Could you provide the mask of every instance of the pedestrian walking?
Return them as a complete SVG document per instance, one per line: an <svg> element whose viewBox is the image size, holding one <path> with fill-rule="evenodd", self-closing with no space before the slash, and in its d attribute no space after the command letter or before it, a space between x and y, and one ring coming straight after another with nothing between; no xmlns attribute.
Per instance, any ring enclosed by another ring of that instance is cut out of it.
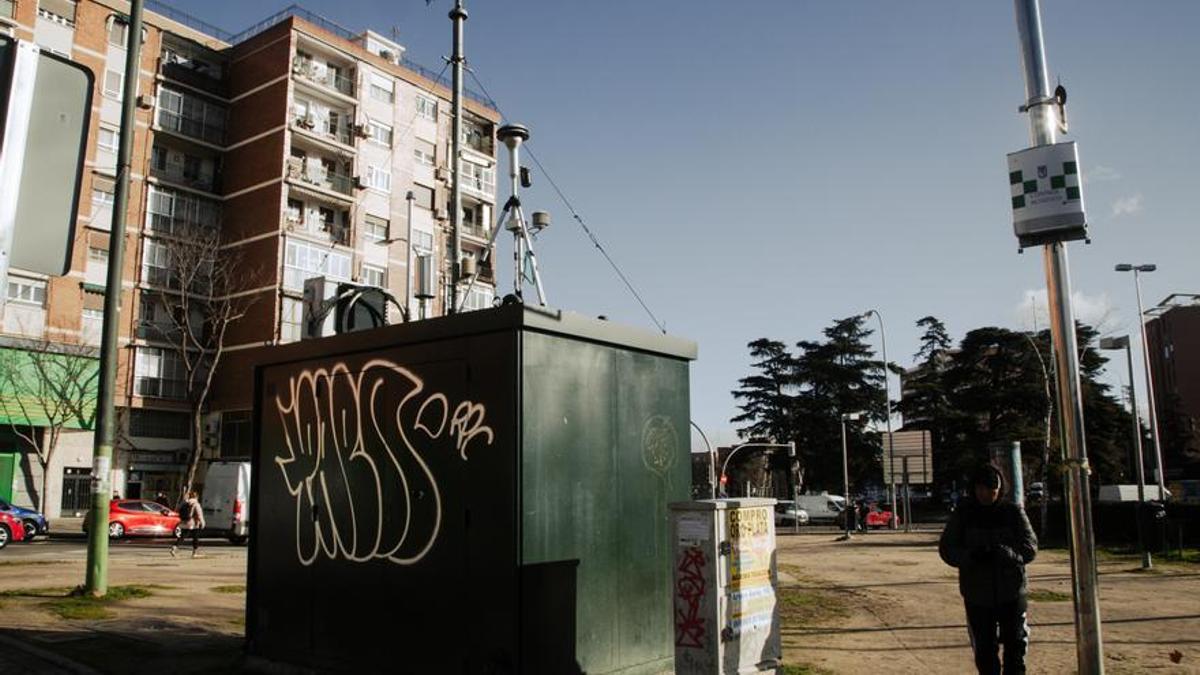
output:
<svg viewBox="0 0 1200 675"><path fill-rule="evenodd" d="M169 508L170 504L169 499L165 493L161 491L158 491L154 500L154 502L162 506Z"/></svg>
<svg viewBox="0 0 1200 675"><path fill-rule="evenodd" d="M1025 659L1029 642L1029 630L1027 620L1027 579L1025 566L1034 560L1037 552L1037 540L1024 510L1015 503L1003 501L1004 482L1000 470L990 463L979 467L972 475L973 493L962 500L943 531L939 545L939 554L947 564L958 569L960 593L964 599L969 635L977 670L982 675L1020 675L1025 673ZM1003 669L999 653L999 646L1003 644Z"/></svg>
<svg viewBox="0 0 1200 675"><path fill-rule="evenodd" d="M170 550L172 557L177 555L178 549L186 536L190 533L192 538L192 558L198 557L200 531L206 526L202 507L195 491L189 491L186 499L181 502L177 510L180 518L180 532Z"/></svg>

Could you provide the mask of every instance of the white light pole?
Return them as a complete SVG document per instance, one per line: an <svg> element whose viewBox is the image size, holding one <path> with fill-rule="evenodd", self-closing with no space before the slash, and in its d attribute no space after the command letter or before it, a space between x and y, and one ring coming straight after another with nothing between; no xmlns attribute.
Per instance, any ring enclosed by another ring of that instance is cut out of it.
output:
<svg viewBox="0 0 1200 675"><path fill-rule="evenodd" d="M707 451L710 461L709 474L709 478L711 490L711 498L716 500L716 480L715 469L716 455L706 436L700 427L693 421L689 421L691 426L699 433L706 446Z"/></svg>
<svg viewBox="0 0 1200 675"><path fill-rule="evenodd" d="M853 413L845 413L841 415L841 427L843 463L844 497L843 519L845 532L844 537L847 541L851 538L850 523L850 510L851 506L850 499L849 479L848 468L848 447L846 421L857 421L863 414L859 412Z"/></svg>
<svg viewBox="0 0 1200 675"><path fill-rule="evenodd" d="M1135 387L1133 381L1133 370L1131 350L1131 341L1128 336L1101 338L1099 345L1101 349L1108 350L1124 349L1126 355L1130 387L1129 394L1133 427L1136 468L1136 474L1138 485L1138 503L1135 515L1139 547L1141 548L1143 569L1150 569L1152 565L1151 555L1145 544L1143 530L1142 515L1145 499L1145 487L1143 450L1139 417L1137 409Z"/></svg>
<svg viewBox="0 0 1200 675"><path fill-rule="evenodd" d="M1117 264L1114 269L1119 272L1133 272L1134 277L1138 311L1138 319L1147 390L1147 400L1149 416L1149 423L1155 454L1155 476L1159 494L1159 501L1165 501L1165 479L1161 448L1152 371L1148 349L1148 342L1144 317L1140 279L1140 273L1147 273L1156 271L1156 265L1150 264L1133 265L1129 264Z"/></svg>
<svg viewBox="0 0 1200 675"><path fill-rule="evenodd" d="M872 309L861 315L865 318L873 314L879 322L883 365L886 423L886 428L888 440L887 447L887 458L888 474L890 478L889 491L889 499L894 513L899 513L899 507L896 500L896 487L894 466L893 441L891 421L890 386L889 388L888 363L886 348L886 338L882 316L878 310ZM893 517L889 526L894 529L897 521ZM906 523L910 521L909 514L905 513Z"/></svg>

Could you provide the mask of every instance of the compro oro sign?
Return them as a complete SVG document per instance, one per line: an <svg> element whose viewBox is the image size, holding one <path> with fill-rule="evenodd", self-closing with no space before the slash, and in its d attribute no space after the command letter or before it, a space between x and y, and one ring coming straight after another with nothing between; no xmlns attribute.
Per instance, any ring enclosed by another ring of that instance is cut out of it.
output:
<svg viewBox="0 0 1200 675"><path fill-rule="evenodd" d="M1023 247L1058 241L1086 239L1087 230L1076 145L1073 141L1031 148L1007 155L1014 231Z"/></svg>

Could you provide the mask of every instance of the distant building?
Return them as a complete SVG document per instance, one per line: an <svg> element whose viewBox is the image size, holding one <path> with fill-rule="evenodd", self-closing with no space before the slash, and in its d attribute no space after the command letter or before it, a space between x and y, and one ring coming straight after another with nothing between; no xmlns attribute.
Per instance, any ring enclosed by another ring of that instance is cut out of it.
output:
<svg viewBox="0 0 1200 675"><path fill-rule="evenodd" d="M300 340L304 280L313 277L385 287L416 315L410 254L427 257L436 273L428 315L441 315L449 292L449 197L451 125L449 80L406 59L403 47L371 31L354 32L295 6L232 35L156 1L145 15L128 211L116 402L123 412L111 477L116 491L127 497L176 493L192 436L178 353L158 338L169 319L156 298L168 276L163 245L181 230L202 226L220 229L224 249L240 252L247 271L240 294L257 298L250 315L231 328L203 429L206 457L237 457L249 454L251 348ZM98 346L106 285L129 6L124 0L0 0L0 31L86 65L96 77L72 266L68 276L52 277L11 269L0 333L0 350L35 341ZM468 91L464 114L462 239L465 258L478 258L487 247L495 202L495 128L501 116L477 94ZM88 507L87 488L92 462L92 430L67 428L47 496L49 517L79 513ZM29 486L40 485L39 469L6 426L0 437L0 496L23 504L33 501ZM495 294L492 266L477 265L478 276L464 309L490 307Z"/></svg>
<svg viewBox="0 0 1200 675"><path fill-rule="evenodd" d="M1152 317L1146 324L1149 360L1153 378L1166 477L1171 480L1200 478L1200 294L1172 294L1146 313Z"/></svg>

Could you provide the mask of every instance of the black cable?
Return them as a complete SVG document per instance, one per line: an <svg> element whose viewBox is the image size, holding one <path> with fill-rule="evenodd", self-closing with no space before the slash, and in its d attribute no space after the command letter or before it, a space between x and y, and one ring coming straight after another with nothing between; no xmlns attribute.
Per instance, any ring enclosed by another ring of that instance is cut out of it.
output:
<svg viewBox="0 0 1200 675"><path fill-rule="evenodd" d="M586 224L580 215L546 169L533 152L527 141L523 143L531 159L545 177L561 201L571 213L573 218L583 230L595 247L606 260L656 326L663 334L667 333L665 324L659 320L651 310L628 278L601 244L595 234ZM465 69L495 109L503 114L504 113L471 68Z"/></svg>

